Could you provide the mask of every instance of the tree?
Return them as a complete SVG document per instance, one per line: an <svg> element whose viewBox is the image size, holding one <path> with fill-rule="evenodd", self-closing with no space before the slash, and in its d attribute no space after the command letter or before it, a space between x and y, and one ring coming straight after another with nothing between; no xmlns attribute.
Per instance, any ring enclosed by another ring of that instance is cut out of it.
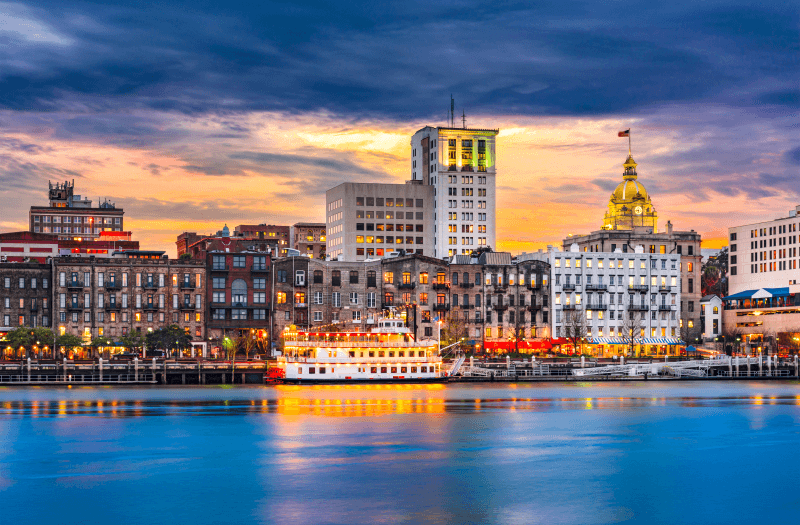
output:
<svg viewBox="0 0 800 525"><path fill-rule="evenodd" d="M643 315L641 311L626 310L622 312L623 317L621 327L623 333L628 339L629 353L630 357L635 355L635 346L642 338L642 326Z"/></svg>
<svg viewBox="0 0 800 525"><path fill-rule="evenodd" d="M735 326L730 326L724 325L721 334L724 345L724 352L730 355L739 353L740 347L743 341L742 333L741 329Z"/></svg>
<svg viewBox="0 0 800 525"><path fill-rule="evenodd" d="M62 349L66 354L66 350L69 349L80 346L82 346L82 340L81 338L70 333L65 333L57 338L56 344L57 348Z"/></svg>
<svg viewBox="0 0 800 525"><path fill-rule="evenodd" d="M441 328L440 346L444 347L465 339L468 337L468 329L466 321L459 318L457 312L452 312L449 316L445 318Z"/></svg>
<svg viewBox="0 0 800 525"><path fill-rule="evenodd" d="M8 332L6 336L9 347L10 345L18 357L24 357L24 349L31 347L34 341L33 328L21 326ZM22 347L23 352L19 352Z"/></svg>
<svg viewBox="0 0 800 525"><path fill-rule="evenodd" d="M581 308L571 311L564 311L565 315L564 332L564 337L570 341L574 349L582 354L582 345L587 335L586 318L585 310Z"/></svg>
<svg viewBox="0 0 800 525"><path fill-rule="evenodd" d="M191 342L191 337L182 329L177 325L170 325L150 332L145 337L146 345L148 349L162 349L174 352L177 358L177 351L189 347Z"/></svg>
<svg viewBox="0 0 800 525"><path fill-rule="evenodd" d="M143 348L145 344L145 338L140 331L136 330L135 331L131 331L125 334L120 337L120 343L125 347L132 350Z"/></svg>
<svg viewBox="0 0 800 525"><path fill-rule="evenodd" d="M700 337L701 333L700 327L693 326L694 320L685 315L681 317L679 331L680 337L683 341L685 345L689 345L695 343L698 338Z"/></svg>
<svg viewBox="0 0 800 525"><path fill-rule="evenodd" d="M319 257L318 258L322 260L325 260L326 256L326 247L324 246L323 245L320 249Z"/></svg>
<svg viewBox="0 0 800 525"><path fill-rule="evenodd" d="M244 351L246 360L250 358L250 352L256 348L257 341L258 337L254 330L251 329L251 331L242 333L239 337L236 338L235 343L236 348Z"/></svg>

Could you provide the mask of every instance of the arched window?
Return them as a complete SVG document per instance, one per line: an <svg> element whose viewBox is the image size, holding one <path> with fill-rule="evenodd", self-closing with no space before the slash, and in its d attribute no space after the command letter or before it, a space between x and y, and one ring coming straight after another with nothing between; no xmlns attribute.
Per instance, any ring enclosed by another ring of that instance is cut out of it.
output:
<svg viewBox="0 0 800 525"><path fill-rule="evenodd" d="M247 302L247 286L246 282L242 279L237 279L232 282L231 291L232 289L232 301L236 306L237 302L243 306L246 306Z"/></svg>

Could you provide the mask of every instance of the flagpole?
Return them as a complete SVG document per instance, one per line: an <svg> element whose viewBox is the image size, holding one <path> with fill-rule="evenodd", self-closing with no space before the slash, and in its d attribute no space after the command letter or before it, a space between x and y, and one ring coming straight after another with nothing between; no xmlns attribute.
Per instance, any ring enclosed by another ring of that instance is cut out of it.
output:
<svg viewBox="0 0 800 525"><path fill-rule="evenodd" d="M628 132L629 144L629 156L631 156L631 133L630 128Z"/></svg>

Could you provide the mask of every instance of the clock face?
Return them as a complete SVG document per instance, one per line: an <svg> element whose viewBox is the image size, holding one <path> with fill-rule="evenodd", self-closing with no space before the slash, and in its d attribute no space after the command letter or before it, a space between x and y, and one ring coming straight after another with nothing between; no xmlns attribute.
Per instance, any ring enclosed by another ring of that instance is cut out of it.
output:
<svg viewBox="0 0 800 525"><path fill-rule="evenodd" d="M642 212L642 208L640 206L636 206L634 210L635 214L640 215Z"/></svg>

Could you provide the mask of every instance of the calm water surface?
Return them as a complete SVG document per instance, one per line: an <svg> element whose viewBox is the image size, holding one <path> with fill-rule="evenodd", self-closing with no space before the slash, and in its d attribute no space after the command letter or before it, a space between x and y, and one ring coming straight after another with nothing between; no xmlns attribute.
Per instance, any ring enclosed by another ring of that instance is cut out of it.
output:
<svg viewBox="0 0 800 525"><path fill-rule="evenodd" d="M788 523L800 521L800 383L641 383L524 384L520 385L252 387L110 388L0 388L0 523L95 523L116 525L154 523L337 523L346 524L406 523L591 524L616 523Z"/></svg>

